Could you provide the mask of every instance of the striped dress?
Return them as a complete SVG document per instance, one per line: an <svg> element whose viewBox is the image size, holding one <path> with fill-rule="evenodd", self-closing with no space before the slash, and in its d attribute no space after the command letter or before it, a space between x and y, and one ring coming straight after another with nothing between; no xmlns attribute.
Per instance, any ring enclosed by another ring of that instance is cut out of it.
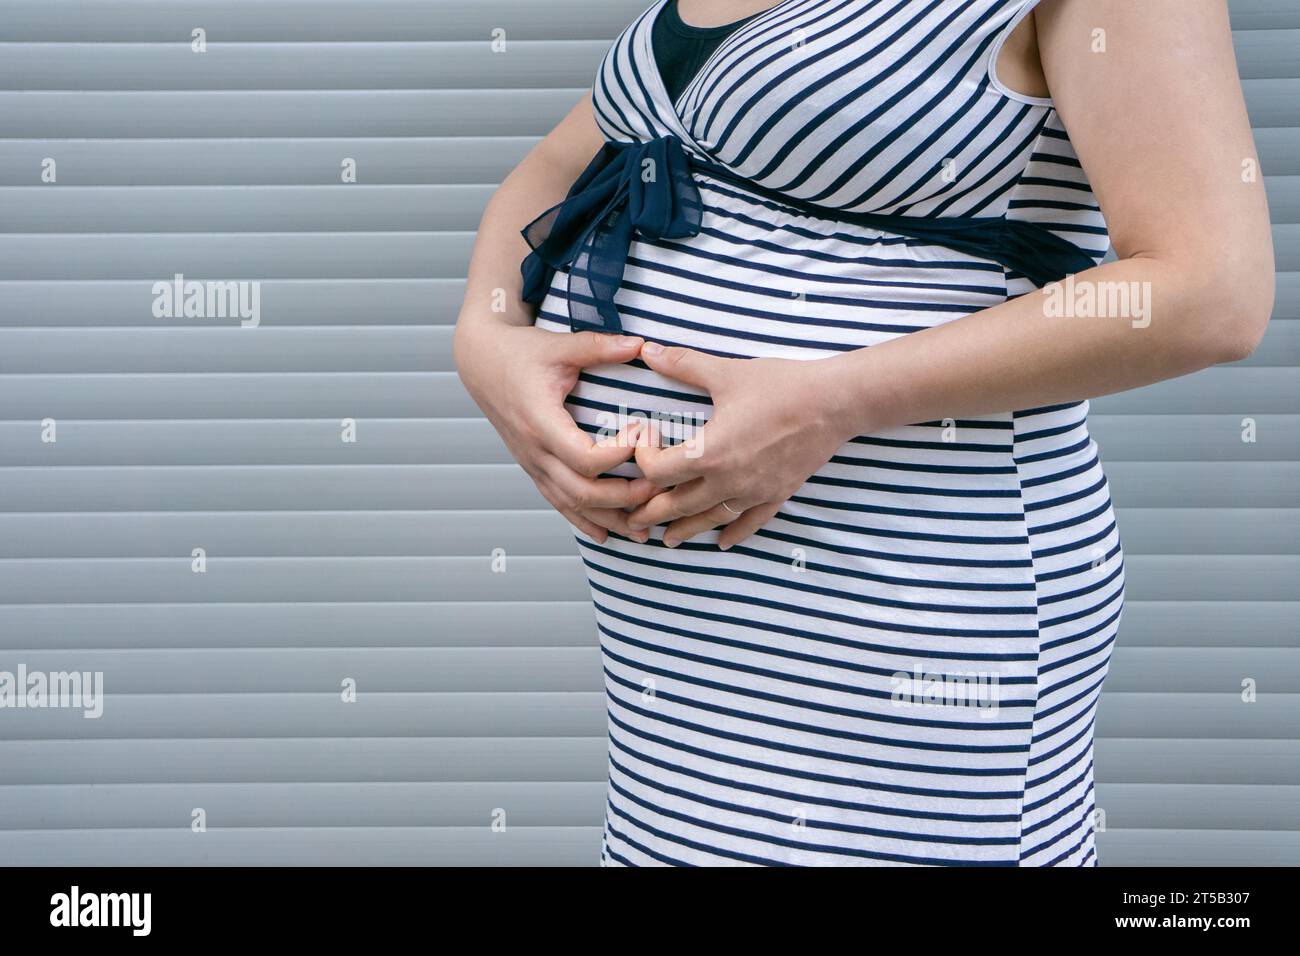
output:
<svg viewBox="0 0 1300 956"><path fill-rule="evenodd" d="M608 704L609 770L602 862L607 865L1095 865L1093 739L1098 700L1121 615L1124 563L1108 490L1082 402L896 428L850 440L749 541L722 553L715 531L668 550L657 527L647 543L577 538L595 603ZM688 150L782 194L837 209L924 217L1001 216L1037 221L1100 260L1108 245L1104 221L1052 102L1011 92L995 76L997 51L1036 0L783 0L726 38L675 103L669 101L650 46L658 0L620 35L602 62L594 84L595 117L608 140L634 143L674 134ZM1027 280L992 262L906 237L812 216L736 185L697 176L705 209L700 234L685 240L634 240L616 305L627 333L727 356L815 360L954 320L1034 289ZM585 370L567 407L589 433L618 426L623 416L654 416L670 438L685 439L710 415L709 396L634 363ZM537 326L567 335L566 275L559 273L538 313ZM637 475L630 462L613 474Z"/></svg>

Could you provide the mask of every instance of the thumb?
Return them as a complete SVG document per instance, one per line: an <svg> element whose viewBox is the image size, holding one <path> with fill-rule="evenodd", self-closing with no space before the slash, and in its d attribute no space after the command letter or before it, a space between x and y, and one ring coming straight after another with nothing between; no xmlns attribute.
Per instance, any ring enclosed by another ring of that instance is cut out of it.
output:
<svg viewBox="0 0 1300 956"><path fill-rule="evenodd" d="M644 341L638 337L613 335L591 331L557 335L560 350L558 356L560 361L571 366L581 368L605 364L623 364L635 358Z"/></svg>
<svg viewBox="0 0 1300 956"><path fill-rule="evenodd" d="M646 342L641 351L641 357L652 370L669 377L707 390L718 382L728 363L735 360L722 358L684 347L666 347L654 342Z"/></svg>

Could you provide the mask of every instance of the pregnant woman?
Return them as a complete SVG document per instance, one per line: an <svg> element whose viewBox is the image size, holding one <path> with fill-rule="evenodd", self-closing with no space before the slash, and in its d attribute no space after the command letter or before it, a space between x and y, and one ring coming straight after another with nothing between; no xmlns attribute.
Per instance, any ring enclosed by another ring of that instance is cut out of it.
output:
<svg viewBox="0 0 1300 956"><path fill-rule="evenodd" d="M1125 568L1106 480L1086 425L1088 399L1246 357L1259 341L1273 304L1269 219L1221 0L657 0L614 41L587 96L505 181L483 216L455 341L462 380L546 498L576 527L599 624L609 721L609 785L602 860L606 865L1096 865L1092 747L1099 695L1120 622Z"/></svg>

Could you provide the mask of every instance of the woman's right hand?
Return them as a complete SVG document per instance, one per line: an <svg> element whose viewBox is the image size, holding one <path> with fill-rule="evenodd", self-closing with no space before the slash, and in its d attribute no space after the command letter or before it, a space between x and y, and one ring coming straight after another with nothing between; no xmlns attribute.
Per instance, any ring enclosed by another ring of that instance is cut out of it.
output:
<svg viewBox="0 0 1300 956"><path fill-rule="evenodd" d="M628 362L639 354L642 339L590 332L554 333L532 327L493 322L478 324L473 334L457 334L456 361L463 384L546 499L576 528L601 543L610 531L644 543L649 530L633 531L627 526L628 509L639 507L661 490L647 480L596 477L633 457L641 424L634 422L612 439L596 443L578 427L563 405L584 367Z"/></svg>

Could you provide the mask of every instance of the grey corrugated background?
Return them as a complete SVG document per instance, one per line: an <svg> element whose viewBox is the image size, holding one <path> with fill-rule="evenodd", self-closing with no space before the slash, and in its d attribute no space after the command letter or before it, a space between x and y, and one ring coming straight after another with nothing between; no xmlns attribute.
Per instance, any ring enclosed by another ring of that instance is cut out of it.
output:
<svg viewBox="0 0 1300 956"><path fill-rule="evenodd" d="M0 711L0 863L594 863L603 798L603 713L594 629L567 525L548 511L454 380L449 344L474 226L491 188L580 95L609 39L649 0L0 0L0 670L103 670L110 695L98 722L71 711ZM1109 469L1129 557L1129 605L1097 732L1105 863L1248 864L1300 862L1300 186L1300 7L1292 0L1232 0L1235 37L1272 202L1280 273L1277 313L1265 343L1248 362L1095 402L1094 428ZM178 271L190 278L261 279L263 327L241 330L233 320L153 319L150 286ZM339 184L342 158L358 160L359 184ZM39 442L43 417L58 419L58 444ZM339 442L343 417L359 420L359 442ZM42 158L57 160L58 184L40 184ZM190 573L191 548L208 551L207 574ZM1257 419L1258 443L1241 443L1242 418ZM192 808L207 810L208 833L190 832ZM207 30L208 53L189 52L194 27ZM339 701L344 677L357 679L358 703ZM1258 680L1258 702L1240 701L1242 679ZM491 573L492 549L506 549L507 573ZM495 28L506 31L504 53L488 44ZM505 832L489 828L496 808L506 811Z"/></svg>

